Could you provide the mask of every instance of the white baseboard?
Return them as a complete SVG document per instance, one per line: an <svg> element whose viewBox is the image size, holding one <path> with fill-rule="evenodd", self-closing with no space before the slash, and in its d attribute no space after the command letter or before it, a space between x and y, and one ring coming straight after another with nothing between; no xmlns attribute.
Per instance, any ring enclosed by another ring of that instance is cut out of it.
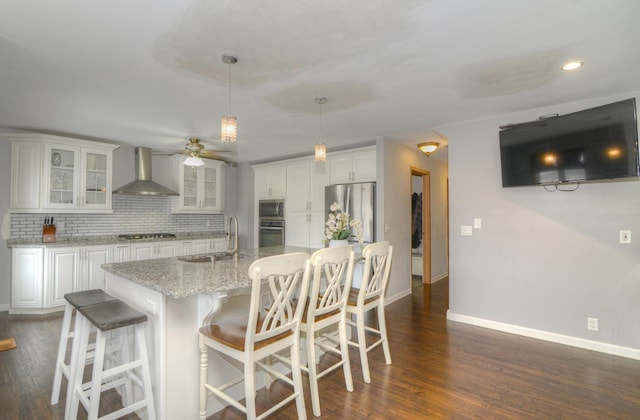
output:
<svg viewBox="0 0 640 420"><path fill-rule="evenodd" d="M447 277L448 277L449 274L448 271L431 278L431 282L432 284Z"/></svg>
<svg viewBox="0 0 640 420"><path fill-rule="evenodd" d="M411 295L412 291L413 290L409 289L392 296L387 296L385 299L385 306L398 300L406 296Z"/></svg>
<svg viewBox="0 0 640 420"><path fill-rule="evenodd" d="M10 304L0 304L0 312L8 311L10 307Z"/></svg>
<svg viewBox="0 0 640 420"><path fill-rule="evenodd" d="M533 338L571 346L636 360L640 360L640 349L626 347L600 342L539 330L484 319L453 313L449 309L447 312L447 319L449 320L486 328Z"/></svg>

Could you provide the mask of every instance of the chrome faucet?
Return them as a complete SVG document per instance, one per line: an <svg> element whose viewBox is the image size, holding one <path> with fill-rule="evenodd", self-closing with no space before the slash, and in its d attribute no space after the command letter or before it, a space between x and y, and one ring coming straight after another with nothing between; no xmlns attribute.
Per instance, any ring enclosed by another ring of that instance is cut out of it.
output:
<svg viewBox="0 0 640 420"><path fill-rule="evenodd" d="M227 251L229 254L233 254L235 259L237 260L239 255L238 232L238 224L237 219L234 215L230 215L228 221L227 231L226 233L227 247ZM231 235L232 237L231 230L233 225L233 245L231 245Z"/></svg>

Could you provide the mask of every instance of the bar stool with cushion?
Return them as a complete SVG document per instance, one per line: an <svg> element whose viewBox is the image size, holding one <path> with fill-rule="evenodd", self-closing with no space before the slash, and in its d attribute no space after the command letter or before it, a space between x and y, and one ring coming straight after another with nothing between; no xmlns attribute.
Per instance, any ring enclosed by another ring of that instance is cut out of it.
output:
<svg viewBox="0 0 640 420"><path fill-rule="evenodd" d="M309 377L312 406L314 416L320 417L321 413L318 388L318 380L339 367L343 367L346 389L350 392L354 391L349 359L346 324L346 305L352 281L354 262L354 253L351 246L343 246L318 250L311 256L311 262L313 269L313 280L311 285L310 294L301 325L301 329L305 334L306 339L305 344L307 355L306 365L301 368L309 373ZM321 350L339 355L340 360L320 372L316 363L316 346ZM327 331L332 327L338 326L337 339L334 331ZM318 333L323 333L319 340L315 337Z"/></svg>
<svg viewBox="0 0 640 420"><path fill-rule="evenodd" d="M362 254L365 260L361 285L360 289L351 288L346 308L347 314L356 318L355 322L347 318L347 323L356 326L357 334L357 342L349 340L349 344L359 349L364 382L371 383L367 353L375 347L382 344L386 364L392 364L386 330L384 306L384 297L389 278L392 256L392 247L388 241L372 243L363 249ZM378 329L371 326L365 325L365 313L375 309L377 313L378 323ZM377 340L368 347L366 340L367 332L376 336Z"/></svg>
<svg viewBox="0 0 640 420"><path fill-rule="evenodd" d="M299 419L306 419L306 412L304 404L299 357L299 325L304 305L296 305L295 301L304 301L308 293L310 270L309 255L305 253L290 253L260 259L252 263L249 269L249 277L252 281L251 300L250 307L247 315L235 318L225 319L201 327L199 331L199 342L201 353L200 392L200 419L206 419L208 395L212 394L246 414L248 419L264 418L286 404L295 399ZM255 382L256 364L269 374L292 386L293 393L257 416L255 398L256 386ZM221 385L208 382L208 347L216 351L243 363L244 367L244 374L234 380ZM291 378L279 372L262 360L273 354L287 349L291 350L292 372ZM231 387L244 381L245 405L240 404L225 391Z"/></svg>
<svg viewBox="0 0 640 420"><path fill-rule="evenodd" d="M65 414L65 419L76 419L80 402L87 411L87 419L92 420L98 418L102 392L127 384L138 386L141 391L141 397L135 402L133 392L126 392L123 401L124 407L102 417L100 419L115 419L146 407L148 419L155 420L155 410L147 350L144 330L148 316L132 308L122 301L114 301L80 308L79 312L83 315L79 332L79 352L73 375L70 379L71 389L71 400L70 407ZM105 353L108 335L111 332L119 334L122 340L122 356L119 364L104 370ZM88 346L91 324L97 328L93 368L88 390L83 385L82 373ZM128 335L130 326L134 328L135 346L134 352L129 351ZM131 360L130 355L135 353L137 357Z"/></svg>
<svg viewBox="0 0 640 420"><path fill-rule="evenodd" d="M70 375L70 369L73 363L73 359L67 364L66 357L70 338L73 347L75 332L77 327L71 330L71 320L74 312L83 307L118 300L100 289L93 289L84 291L65 294L66 305L63 318L53 382L51 398L51 405L58 404L62 377L64 375L68 382ZM76 326L81 316L82 315L76 315Z"/></svg>

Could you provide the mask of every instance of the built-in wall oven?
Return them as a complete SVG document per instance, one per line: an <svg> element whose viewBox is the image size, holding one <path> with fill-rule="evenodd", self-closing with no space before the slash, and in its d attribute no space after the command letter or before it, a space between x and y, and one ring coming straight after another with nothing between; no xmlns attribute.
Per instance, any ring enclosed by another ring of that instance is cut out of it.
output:
<svg viewBox="0 0 640 420"><path fill-rule="evenodd" d="M259 200L259 247L278 246L284 246L285 242L284 200Z"/></svg>

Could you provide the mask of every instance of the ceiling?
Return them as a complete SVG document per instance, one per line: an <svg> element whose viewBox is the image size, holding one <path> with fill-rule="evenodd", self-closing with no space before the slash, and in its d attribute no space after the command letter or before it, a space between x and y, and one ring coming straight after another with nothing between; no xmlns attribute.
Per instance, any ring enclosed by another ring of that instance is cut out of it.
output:
<svg viewBox="0 0 640 420"><path fill-rule="evenodd" d="M313 145L322 137L329 151L370 143L381 137L412 146L424 141L439 140L436 127L492 115L639 90L640 1L634 0L392 0L243 0L91 0L0 0L0 127L75 136L167 150L181 150L189 137L201 137L206 148L219 148L220 118L229 111L229 72L231 83L231 113L238 117L238 141L229 157L236 162L257 162L312 153ZM585 61L585 66L574 72L562 72L559 67L570 58ZM239 62L230 68L221 59L223 53L236 54ZM313 98L327 96L320 125L320 110Z"/></svg>

